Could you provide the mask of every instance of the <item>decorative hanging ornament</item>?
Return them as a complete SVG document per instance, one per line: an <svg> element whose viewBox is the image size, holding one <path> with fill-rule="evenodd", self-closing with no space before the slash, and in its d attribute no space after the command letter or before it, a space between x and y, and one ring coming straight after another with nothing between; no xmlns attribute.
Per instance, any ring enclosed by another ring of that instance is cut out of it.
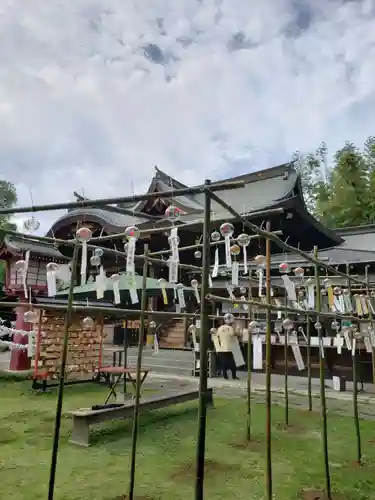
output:
<svg viewBox="0 0 375 500"><path fill-rule="evenodd" d="M32 233L38 230L40 226L40 222L33 216L24 221L23 224L25 231Z"/></svg>
<svg viewBox="0 0 375 500"><path fill-rule="evenodd" d="M186 308L186 305L184 293L184 285L180 283L176 285L177 297L179 305L181 309L181 310Z"/></svg>
<svg viewBox="0 0 375 500"><path fill-rule="evenodd" d="M100 258L104 255L104 252L102 248L95 248L94 251L94 255Z"/></svg>
<svg viewBox="0 0 375 500"><path fill-rule="evenodd" d="M57 272L59 268L58 264L54 262L49 262L46 266L46 272L47 284L48 296L51 297L55 296L57 292Z"/></svg>
<svg viewBox="0 0 375 500"><path fill-rule="evenodd" d="M259 333L261 326L259 322L255 320L254 320L249 323L249 329L250 329L252 333Z"/></svg>
<svg viewBox="0 0 375 500"><path fill-rule="evenodd" d="M239 263L237 260L233 260L232 263L231 267L232 275L232 285L237 286L238 286L239 282ZM235 257L239 255L241 250L240 249L239 245L235 244L230 247L230 254Z"/></svg>
<svg viewBox="0 0 375 500"><path fill-rule="evenodd" d="M257 266L262 267L264 267L266 261L266 257L263 255L257 255L254 259L255 262Z"/></svg>
<svg viewBox="0 0 375 500"><path fill-rule="evenodd" d="M125 236L128 241L127 247L126 264L126 273L129 275L135 275L135 258L136 242L140 235L140 231L138 227L134 226L130 226L125 229Z"/></svg>
<svg viewBox="0 0 375 500"><path fill-rule="evenodd" d="M196 250L194 253L194 257L198 260L202 258L202 252L200 250Z"/></svg>
<svg viewBox="0 0 375 500"><path fill-rule="evenodd" d="M157 280L161 289L163 300L164 305L168 305L168 300L166 288L166 280L163 278L161 278Z"/></svg>
<svg viewBox="0 0 375 500"><path fill-rule="evenodd" d="M221 238L221 234L216 230L211 233L211 238L212 242L217 243Z"/></svg>
<svg viewBox="0 0 375 500"><path fill-rule="evenodd" d="M155 321L150 321L149 324L149 328L151 329L155 329L156 327L157 326Z"/></svg>
<svg viewBox="0 0 375 500"><path fill-rule="evenodd" d="M287 262L284 262L279 265L279 272L282 274L286 274L290 272L290 270L289 266Z"/></svg>
<svg viewBox="0 0 375 500"><path fill-rule="evenodd" d="M292 330L294 327L294 322L289 318L285 318L282 323L283 328L288 331Z"/></svg>
<svg viewBox="0 0 375 500"><path fill-rule="evenodd" d="M114 296L114 304L119 304L121 303L120 290L119 285L120 279L120 275L118 274L114 274L110 276L110 279L112 283Z"/></svg>
<svg viewBox="0 0 375 500"><path fill-rule="evenodd" d="M191 280L191 285L193 289L196 299L198 304L200 304L201 300L200 302L199 287L198 289L199 284L197 280L196 279L192 279L194 280Z"/></svg>
<svg viewBox="0 0 375 500"><path fill-rule="evenodd" d="M245 233L241 233L237 238L237 242L240 247L242 247L243 251L244 272L244 275L248 273L247 252L247 248L249 245L251 240L249 235Z"/></svg>
<svg viewBox="0 0 375 500"><path fill-rule="evenodd" d="M27 251L25 255L25 260L18 260L15 264L15 268L19 273L21 277L21 281L23 286L24 294L25 298L28 298L26 279L27 278L28 266L30 251Z"/></svg>
<svg viewBox="0 0 375 500"><path fill-rule="evenodd" d="M302 267L298 267L294 269L294 273L296 277L302 278L304 275L304 269Z"/></svg>
<svg viewBox="0 0 375 500"><path fill-rule="evenodd" d="M226 266L229 270L232 266L232 261L230 247L230 240L233 235L234 231L234 227L231 223L227 222L223 223L220 227L220 232L223 237L224 237L225 245L226 262Z"/></svg>
<svg viewBox="0 0 375 500"><path fill-rule="evenodd" d="M214 264L212 272L212 277L215 278L218 276L219 266L219 249L217 245L215 249L214 260ZM215 243L216 243L221 240L221 236L219 232L215 230L215 231L211 233L211 240Z"/></svg>
<svg viewBox="0 0 375 500"><path fill-rule="evenodd" d="M339 331L340 327L340 325L338 321L334 320L333 320L331 324L331 329L336 331L337 332Z"/></svg>
<svg viewBox="0 0 375 500"><path fill-rule="evenodd" d="M96 255L92 255L90 259L90 265L93 267L99 267L101 263L101 261L100 257Z"/></svg>
<svg viewBox="0 0 375 500"><path fill-rule="evenodd" d="M232 325L234 322L234 318L233 314L229 313L226 313L224 316L224 323L227 325Z"/></svg>
<svg viewBox="0 0 375 500"><path fill-rule="evenodd" d="M166 209L165 211L165 215L168 219L172 220L176 220L180 218L182 214L182 210L178 207L173 205L169 205Z"/></svg>
<svg viewBox="0 0 375 500"><path fill-rule="evenodd" d="M216 335L217 333L217 329L213 327L210 329L210 335Z"/></svg>
<svg viewBox="0 0 375 500"><path fill-rule="evenodd" d="M95 324L93 319L91 317L87 316L82 320L82 324L83 328L89 330L93 329Z"/></svg>
<svg viewBox="0 0 375 500"><path fill-rule="evenodd" d="M31 310L24 312L24 314L23 319L25 323L33 324L34 323L37 321L37 314L35 311Z"/></svg>
<svg viewBox="0 0 375 500"><path fill-rule="evenodd" d="M82 245L81 268L80 274L81 276L81 286L86 285L87 275L87 244L89 240L90 240L92 236L92 231L86 227L82 227L77 230L76 235L76 240L80 242Z"/></svg>
<svg viewBox="0 0 375 500"><path fill-rule="evenodd" d="M246 292L248 290L244 287L240 287L240 292L243 296Z"/></svg>
<svg viewBox="0 0 375 500"><path fill-rule="evenodd" d="M233 256L237 256L241 253L239 252L241 251L239 246L237 245L232 245L230 248L231 255Z"/></svg>

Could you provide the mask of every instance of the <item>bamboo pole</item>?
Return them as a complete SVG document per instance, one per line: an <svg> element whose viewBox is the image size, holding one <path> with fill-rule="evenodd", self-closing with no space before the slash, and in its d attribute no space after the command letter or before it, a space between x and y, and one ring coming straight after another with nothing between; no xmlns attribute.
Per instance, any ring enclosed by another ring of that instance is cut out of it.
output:
<svg viewBox="0 0 375 500"><path fill-rule="evenodd" d="M66 365L68 349L69 335L69 329L71 322L73 297L73 293L75 282L78 253L78 246L76 245L74 249L73 257L67 306L64 307L66 311L63 335L63 343L61 355L61 359L58 389L54 433L49 481L48 494L48 500L53 500L54 496L55 483L60 434L62 410L64 391Z"/></svg>
<svg viewBox="0 0 375 500"><path fill-rule="evenodd" d="M324 268L334 275L348 278L346 274L340 272L333 267L319 260L305 252L284 242L276 235L269 231L261 229L260 227L252 223L233 209L231 206L214 193L211 193L211 198L231 214L235 217L242 221L243 225L255 233L265 238L268 238L285 251L301 255L305 260ZM361 285L365 284L364 281L349 277L353 283L357 283Z"/></svg>
<svg viewBox="0 0 375 500"><path fill-rule="evenodd" d="M375 345L372 344L372 342L371 341L372 350L372 366L373 382L374 387L375 385ZM366 292L370 303L371 297L369 284L368 267L369 266L366 266L365 271L365 279L367 284L366 287ZM374 320L371 307L369 305L368 309L369 313L369 317L371 325L371 328L374 329Z"/></svg>
<svg viewBox="0 0 375 500"><path fill-rule="evenodd" d="M140 195L134 195L123 197L119 197L100 199L88 200L51 204L33 205L29 206L5 208L0 208L0 215L11 215L21 213L61 210L66 209L88 208L99 207L106 205L152 200L159 198L167 199L175 197L204 193L208 190L204 184L197 186L178 189L173 189L162 192L152 192ZM210 185L210 192L221 191L226 191L246 186L244 181L232 181L230 182L220 182Z"/></svg>
<svg viewBox="0 0 375 500"><path fill-rule="evenodd" d="M183 247L179 247L179 253L186 251L193 250L198 250L202 248L204 244L200 243L197 243L197 244L185 246ZM165 249L167 250L162 250L150 253L150 257L155 257L165 255L169 255L170 253L170 249ZM220 240L217 242L210 242L210 247L215 247L219 245L223 245L225 244L225 240ZM259 235L255 234L249 236L250 240L259 239L260 237ZM230 243L235 243L237 242L237 238L232 238ZM275 231L274 234L282 234L282 231Z"/></svg>
<svg viewBox="0 0 375 500"><path fill-rule="evenodd" d="M284 306L273 304L269 304L262 302L256 301L240 300L241 305L251 305L258 308L262 309L268 309L272 311L280 311L292 313L300 315L308 315L317 317L317 316L325 318L335 318L340 319L357 321L359 323L368 323L368 320L360 319L355 316L351 315L342 315L334 313L326 312L323 313L316 310L303 310L288 306ZM239 303L238 299L234 300L229 297L223 297L216 295L212 294L208 294L207 297L209 300L214 301L232 303ZM0 301L0 306L2 304Z"/></svg>
<svg viewBox="0 0 375 500"><path fill-rule="evenodd" d="M357 464L361 465L362 456L360 427L358 409L358 399L357 376L357 359L355 345L356 341L355 336L353 329L351 329L352 335L351 334L353 346L352 351L352 374L353 384L352 395L353 417L355 429L356 441L356 450ZM348 263L346 266L346 271L349 276L350 267ZM351 298L351 289L350 282L348 282L348 289Z"/></svg>
<svg viewBox="0 0 375 500"><path fill-rule="evenodd" d="M252 367L252 330L248 323L248 332L247 355L247 411L246 434L246 438L249 443L251 439L251 397L252 375L251 371ZM251 273L249 270L249 282L248 299L251 300L252 294L251 277ZM252 321L253 314L251 304L248 307L248 322Z"/></svg>
<svg viewBox="0 0 375 500"><path fill-rule="evenodd" d="M285 328L284 335L284 405L285 425L288 426L289 424L289 404L288 381L288 355L289 335L289 331Z"/></svg>
<svg viewBox="0 0 375 500"><path fill-rule="evenodd" d="M206 189L205 193L204 212L203 235L203 253L202 258L203 266L201 292L202 297L201 301L200 320L200 359L199 382L199 394L198 423L196 447L196 466L195 489L194 496L195 500L203 500L204 496L204 475L206 432L207 404L207 368L208 361L207 357L209 330L208 314L210 305L206 297L209 286L210 252L210 226L211 200L209 192ZM205 180L205 186L209 185L211 181Z"/></svg>
<svg viewBox="0 0 375 500"><path fill-rule="evenodd" d="M325 390L325 380L324 371L325 367L324 350L322 334L322 326L319 322L319 315L317 318L317 327L319 340L320 360L319 367L320 365L320 386L321 408L322 430L323 457L324 459L325 485L326 493L328 500L332 500L331 491L331 485L329 465L328 448L327 423L326 397ZM316 308L318 313L321 309L321 291L319 269L319 265L315 265L316 293ZM315 245L314 250L314 257L316 261L318 258L318 249Z"/></svg>
<svg viewBox="0 0 375 500"><path fill-rule="evenodd" d="M141 308L139 332L138 347L136 371L136 385L134 405L133 425L132 432L132 441L130 462L129 483L129 492L128 494L129 500L134 500L135 475L136 455L137 440L139 423L139 411L140 397L141 381L142 359L144 340L145 318L145 312L147 305L147 292L146 288L148 269L148 261L147 257L148 253L148 245L145 243L144 252L145 257L143 267L142 291L141 298Z"/></svg>
<svg viewBox="0 0 375 500"><path fill-rule="evenodd" d="M271 445L271 310L268 308L266 312L266 500L273 500L272 487L272 468ZM266 240L266 299L268 306L271 302L271 242L268 237ZM270 221L267 221L266 227L269 234L272 227Z"/></svg>
<svg viewBox="0 0 375 500"><path fill-rule="evenodd" d="M66 240L47 237L35 236L30 237L22 233L10 230L4 230L5 233L14 236L23 241L30 243L36 242L49 243L54 245L58 245L71 247L75 246L74 240ZM93 245L89 243L86 249L94 251L100 248L105 253L113 256L119 258L126 260L126 253L118 250L110 248ZM202 272L202 267L188 264L179 263L179 268L198 272ZM168 262L164 260L152 258L148 257L148 262L151 264L163 267L168 267ZM144 261L144 255L135 255L135 261ZM94 241L93 237L90 241Z"/></svg>
<svg viewBox="0 0 375 500"><path fill-rule="evenodd" d="M308 387L308 411L312 411L312 379L311 358L311 322L309 317L307 317L307 365Z"/></svg>

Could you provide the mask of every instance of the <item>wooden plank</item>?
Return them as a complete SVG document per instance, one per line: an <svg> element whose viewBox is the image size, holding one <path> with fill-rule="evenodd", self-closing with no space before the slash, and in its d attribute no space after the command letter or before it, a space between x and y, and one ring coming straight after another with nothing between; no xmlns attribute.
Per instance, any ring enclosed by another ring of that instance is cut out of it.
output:
<svg viewBox="0 0 375 500"><path fill-rule="evenodd" d="M119 407L100 409L101 410L81 409L68 413L73 417L73 430L70 442L82 446L88 447L90 444L89 426L93 424L111 420L123 419L132 416L134 412L134 403L128 403ZM195 400L199 398L199 391L196 390L192 391L185 391L180 393L168 394L161 396L156 395L146 398L140 402L140 411L147 410L149 411L168 407L173 405ZM213 405L213 396L212 389L207 389L207 403Z"/></svg>

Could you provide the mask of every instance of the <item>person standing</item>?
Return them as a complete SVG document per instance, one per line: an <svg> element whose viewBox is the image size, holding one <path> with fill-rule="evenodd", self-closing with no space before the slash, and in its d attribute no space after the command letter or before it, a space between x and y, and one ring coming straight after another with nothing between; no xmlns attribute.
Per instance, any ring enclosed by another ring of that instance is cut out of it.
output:
<svg viewBox="0 0 375 500"><path fill-rule="evenodd" d="M235 337L235 333L232 324L232 315L227 314L228 318L225 318L225 324L224 324L218 328L217 335L220 346L220 356L219 354L221 369L222 367L223 378L228 380L228 370L230 370L232 374L232 379L238 380L236 372L236 366L233 355L232 350L232 343Z"/></svg>

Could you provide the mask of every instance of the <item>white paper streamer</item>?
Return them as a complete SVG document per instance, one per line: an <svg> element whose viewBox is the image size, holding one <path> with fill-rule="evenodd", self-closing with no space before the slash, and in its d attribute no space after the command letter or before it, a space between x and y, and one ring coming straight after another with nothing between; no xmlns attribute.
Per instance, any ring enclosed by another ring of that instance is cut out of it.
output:
<svg viewBox="0 0 375 500"><path fill-rule="evenodd" d="M261 297L263 296L263 269L259 268L257 272L258 272L258 296Z"/></svg>
<svg viewBox="0 0 375 500"><path fill-rule="evenodd" d="M258 335L254 336L256 337L253 336L253 370L261 370L263 367L263 346L261 337Z"/></svg>
<svg viewBox="0 0 375 500"><path fill-rule="evenodd" d="M28 345L26 344L18 344L10 341L0 340L0 345L3 345L9 347L10 350L26 350L28 349Z"/></svg>
<svg viewBox="0 0 375 500"><path fill-rule="evenodd" d="M337 353L340 354L341 354L343 345L344 345L344 340L340 333L337 333L336 336L333 341L333 345L337 348Z"/></svg>
<svg viewBox="0 0 375 500"><path fill-rule="evenodd" d="M291 280L288 275L284 274L281 276L283 283L289 300L293 301L297 301L296 289L294 284Z"/></svg>
<svg viewBox="0 0 375 500"><path fill-rule="evenodd" d="M300 348L298 344L294 344L293 346L292 344L292 350L297 366L298 370L301 371L305 369L305 365L301 354Z"/></svg>
<svg viewBox="0 0 375 500"><path fill-rule="evenodd" d="M178 227L172 227L169 240L171 252L171 260L172 260L178 263L179 261L178 237L178 236Z"/></svg>
<svg viewBox="0 0 375 500"><path fill-rule="evenodd" d="M87 243L86 241L82 241L82 247L81 266L80 272L81 278L81 286L85 285L86 284L87 272Z"/></svg>
<svg viewBox="0 0 375 500"><path fill-rule="evenodd" d="M360 296L360 301L362 306L362 310L364 315L368 315L369 313L369 312L365 298L365 296L363 295Z"/></svg>
<svg viewBox="0 0 375 500"><path fill-rule="evenodd" d="M369 337L364 337L364 342L367 353L372 353L372 345Z"/></svg>
<svg viewBox="0 0 375 500"><path fill-rule="evenodd" d="M129 275L134 275L135 273L135 256L136 242L136 238L132 237L129 237L127 245L126 264L126 273Z"/></svg>
<svg viewBox="0 0 375 500"><path fill-rule="evenodd" d="M310 309L314 309L315 305L315 286L314 284L310 284L307 288L307 307Z"/></svg>
<svg viewBox="0 0 375 500"><path fill-rule="evenodd" d="M120 294L120 290L119 286L120 276L117 274L115 274L111 276L110 279L112 282L114 297L114 304L120 304L121 302Z"/></svg>
<svg viewBox="0 0 375 500"><path fill-rule="evenodd" d="M192 281L192 285L191 283L196 299L198 304L200 304L201 301L200 300L199 287L198 282L194 283Z"/></svg>
<svg viewBox="0 0 375 500"><path fill-rule="evenodd" d="M136 282L135 277L132 277L129 289L129 291L131 302L132 304L136 304L139 303L139 299L137 290L136 286Z"/></svg>
<svg viewBox="0 0 375 500"><path fill-rule="evenodd" d="M344 330L343 333L345 341L346 346L348 350L351 350L352 347L349 332L348 330Z"/></svg>
<svg viewBox="0 0 375 500"><path fill-rule="evenodd" d="M243 246L243 251L244 267L244 274L248 274L248 270L247 255L247 247L245 246Z"/></svg>
<svg viewBox="0 0 375 500"><path fill-rule="evenodd" d="M170 258L168 261L169 271L169 276L168 281L171 283L177 283L178 279L178 262L175 261Z"/></svg>
<svg viewBox="0 0 375 500"><path fill-rule="evenodd" d="M156 332L154 335L153 353L153 355L157 355L159 351L159 344Z"/></svg>
<svg viewBox="0 0 375 500"><path fill-rule="evenodd" d="M352 312L353 310L352 302L351 299L350 294L345 294L343 295L345 307L345 312Z"/></svg>
<svg viewBox="0 0 375 500"><path fill-rule="evenodd" d="M186 306L185 298L184 293L183 285L176 287L177 293L178 302L181 309L184 309Z"/></svg>
<svg viewBox="0 0 375 500"><path fill-rule="evenodd" d="M219 249L217 248L215 249L214 264L212 273L212 277L215 278L218 276L219 266Z"/></svg>
<svg viewBox="0 0 375 500"><path fill-rule="evenodd" d="M237 286L238 286L239 282L239 264L237 261L233 261L232 264L232 285Z"/></svg>
<svg viewBox="0 0 375 500"><path fill-rule="evenodd" d="M232 236L226 235L225 235L224 239L225 243L225 248L226 262L226 266L229 270L232 266L232 258L230 248L230 237Z"/></svg>
<svg viewBox="0 0 375 500"><path fill-rule="evenodd" d="M213 284L211 275L209 275L208 280L209 288L213 288Z"/></svg>
<svg viewBox="0 0 375 500"><path fill-rule="evenodd" d="M47 281L47 287L48 297L53 297L55 296L57 292L56 270L52 270L47 270L46 275ZM47 265L47 269L48 269L48 263Z"/></svg>
<svg viewBox="0 0 375 500"><path fill-rule="evenodd" d="M98 275L97 275L95 279L96 287L96 295L97 299L101 299L104 298L104 293L106 289L106 275L104 271L104 267L100 266Z"/></svg>
<svg viewBox="0 0 375 500"><path fill-rule="evenodd" d="M355 354L356 344L356 340L357 339L353 338L352 343L352 355L354 358Z"/></svg>

